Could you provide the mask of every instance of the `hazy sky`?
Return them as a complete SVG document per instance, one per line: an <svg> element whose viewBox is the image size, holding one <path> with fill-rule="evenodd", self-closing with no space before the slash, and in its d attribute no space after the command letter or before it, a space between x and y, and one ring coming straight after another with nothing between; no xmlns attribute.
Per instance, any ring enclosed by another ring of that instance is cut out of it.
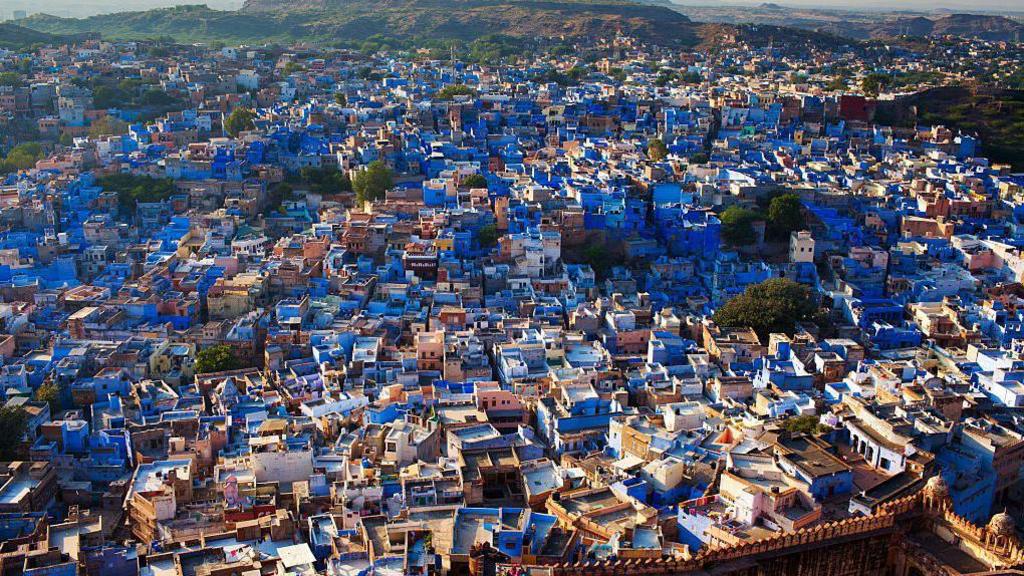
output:
<svg viewBox="0 0 1024 576"><path fill-rule="evenodd" d="M245 0L0 0L0 20L12 17L14 12L20 10L29 13L44 12L60 16L81 17L95 14L133 10L143 10L161 6L184 4L205 4L218 9L238 9ZM769 0L778 4L810 7L887 10L920 10L947 9L963 11L977 11L1024 12L1024 0ZM766 0L724 0L720 2L713 0L671 0L679 4L702 5L726 5L759 4Z"/></svg>

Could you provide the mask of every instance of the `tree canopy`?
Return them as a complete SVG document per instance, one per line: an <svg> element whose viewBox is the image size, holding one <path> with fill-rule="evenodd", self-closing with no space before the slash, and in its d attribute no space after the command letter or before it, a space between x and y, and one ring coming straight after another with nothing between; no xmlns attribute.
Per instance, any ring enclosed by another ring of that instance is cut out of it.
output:
<svg viewBox="0 0 1024 576"><path fill-rule="evenodd" d="M352 186L356 193L357 202L361 204L368 201L374 201L383 199L387 190L393 186L393 177L390 169L382 161L373 161L363 170L358 172L353 179Z"/></svg>
<svg viewBox="0 0 1024 576"><path fill-rule="evenodd" d="M804 228L804 222L801 199L796 194L786 193L773 198L769 205L767 221L770 235L775 239L780 240L787 239L791 232Z"/></svg>
<svg viewBox="0 0 1024 576"><path fill-rule="evenodd" d="M752 222L762 219L762 215L755 211L734 205L727 208L719 217L722 224L722 238L731 245L739 246L752 244L755 240L755 234Z"/></svg>
<svg viewBox="0 0 1024 576"><path fill-rule="evenodd" d="M328 195L343 192L349 192L353 191L353 185L349 177L343 172L334 167L315 168L311 167L303 167L294 178L290 178L289 181L296 184L304 184L315 193Z"/></svg>
<svg viewBox="0 0 1024 576"><path fill-rule="evenodd" d="M583 250L582 257L582 261L591 266L597 278L605 278L616 264L610 254L607 246L599 243L591 243Z"/></svg>
<svg viewBox="0 0 1024 576"><path fill-rule="evenodd" d="M482 248L490 248L496 244L500 236L499 232L494 224L489 224L479 228L478 236L479 243Z"/></svg>
<svg viewBox="0 0 1024 576"><path fill-rule="evenodd" d="M461 95L472 96L477 93L472 88L464 84L450 84L438 91L437 95L438 99L444 101L453 99L457 96L463 96Z"/></svg>
<svg viewBox="0 0 1024 576"><path fill-rule="evenodd" d="M482 174L472 174L461 180L460 186L464 188L487 188L487 180Z"/></svg>
<svg viewBox="0 0 1024 576"><path fill-rule="evenodd" d="M239 369L242 365L229 346L223 345L217 345L199 351L196 357L195 369L198 374Z"/></svg>
<svg viewBox="0 0 1024 576"><path fill-rule="evenodd" d="M42 159L44 155L42 147L38 142L27 142L14 147L10 150L6 157L0 160L0 173L6 173L19 171L33 168L38 160Z"/></svg>
<svg viewBox="0 0 1024 576"><path fill-rule="evenodd" d="M665 159L668 155L669 151L665 143L660 139L655 138L649 141L647 151L649 157L652 161L659 162Z"/></svg>
<svg viewBox="0 0 1024 576"><path fill-rule="evenodd" d="M0 409L0 461L9 461L21 459L21 444L28 425L28 413L19 407L5 406Z"/></svg>
<svg viewBox="0 0 1024 576"><path fill-rule="evenodd" d="M150 177L119 173L105 176L98 179L97 183L106 190L117 192L120 207L123 213L127 213L135 209L137 202L159 202L165 200L175 193L174 181L170 179L159 179Z"/></svg>
<svg viewBox="0 0 1024 576"><path fill-rule="evenodd" d="M60 407L60 390L57 384L53 382L46 382L39 387L35 393L35 400L48 403L50 405L51 413L55 413Z"/></svg>
<svg viewBox="0 0 1024 576"><path fill-rule="evenodd" d="M792 433L805 434L809 435L828 431L829 427L821 424L818 416L814 415L801 415L799 416L792 416L783 420L779 425L782 429Z"/></svg>
<svg viewBox="0 0 1024 576"><path fill-rule="evenodd" d="M225 132L231 136L236 136L242 132L253 129L255 125L254 121L255 115L251 109L239 107L234 109L224 122L224 126Z"/></svg>
<svg viewBox="0 0 1024 576"><path fill-rule="evenodd" d="M797 322L813 320L818 316L818 306L809 288L786 278L773 278L760 283L748 286L743 293L732 298L716 311L713 317L714 322L722 327L753 328L760 338L765 342L771 333L783 333L792 334Z"/></svg>
<svg viewBox="0 0 1024 576"><path fill-rule="evenodd" d="M882 89L890 85L892 78L886 74L876 73L871 73L862 79L861 84L862 92L869 97L877 97L880 93Z"/></svg>

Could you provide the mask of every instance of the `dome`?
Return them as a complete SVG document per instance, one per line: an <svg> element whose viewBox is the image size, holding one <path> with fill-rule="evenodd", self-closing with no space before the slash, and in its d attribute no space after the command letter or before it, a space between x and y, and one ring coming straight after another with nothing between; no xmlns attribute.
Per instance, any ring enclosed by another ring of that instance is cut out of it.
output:
<svg viewBox="0 0 1024 576"><path fill-rule="evenodd" d="M926 494L938 498L947 498L949 494L949 489L944 479L939 475L935 475L928 480L924 489Z"/></svg>
<svg viewBox="0 0 1024 576"><path fill-rule="evenodd" d="M1011 536L1015 534L1016 529L1015 522L1011 516L1004 511L996 514L990 519L987 527L990 532L1002 536Z"/></svg>

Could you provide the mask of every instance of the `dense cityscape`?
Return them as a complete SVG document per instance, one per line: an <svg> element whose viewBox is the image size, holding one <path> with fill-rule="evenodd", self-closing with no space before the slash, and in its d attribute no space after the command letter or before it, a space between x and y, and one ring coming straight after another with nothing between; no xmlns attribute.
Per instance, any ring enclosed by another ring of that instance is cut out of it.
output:
<svg viewBox="0 0 1024 576"><path fill-rule="evenodd" d="M606 37L416 45L379 39L355 46L207 43L50 36L0 49L0 576L779 575L819 576L1021 574L1024 554L1016 522L1024 516L1024 108L1022 44L954 35L857 42L817 33L722 27L693 47L666 46L621 31Z"/></svg>

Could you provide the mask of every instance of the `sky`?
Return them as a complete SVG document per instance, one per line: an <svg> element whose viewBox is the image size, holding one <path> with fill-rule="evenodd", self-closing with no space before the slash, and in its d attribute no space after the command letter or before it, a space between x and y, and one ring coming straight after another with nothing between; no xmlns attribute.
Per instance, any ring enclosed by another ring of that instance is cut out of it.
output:
<svg viewBox="0 0 1024 576"><path fill-rule="evenodd" d="M0 20L12 18L15 11L23 10L29 14L40 12L66 17L82 17L97 14L133 10L144 10L157 7L184 4L204 4L217 9L238 9L244 0L48 0L0 0ZM885 11L906 10L929 11L935 8L968 12L989 11L1009 13L1018 12L1024 15L1024 0L769 0L781 5L808 7L881 10ZM758 5L766 0L725 0L718 2L714 0L671 0L682 5Z"/></svg>

